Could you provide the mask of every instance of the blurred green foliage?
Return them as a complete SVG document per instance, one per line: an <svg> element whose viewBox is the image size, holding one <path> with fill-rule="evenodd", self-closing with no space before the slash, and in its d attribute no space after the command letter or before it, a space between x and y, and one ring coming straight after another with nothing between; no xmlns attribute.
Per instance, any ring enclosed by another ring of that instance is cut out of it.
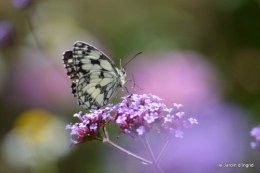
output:
<svg viewBox="0 0 260 173"><path fill-rule="evenodd" d="M210 62L218 71L224 83L224 87L222 91L222 100L232 102L241 106L253 114L249 118L252 122L251 127L259 124L260 116L260 24L260 0L195 0L191 1L185 0L168 1L146 0L142 1L132 0L98 0L94 1L88 0L33 0L29 5L19 9L13 5L13 1L0 0L0 22L7 21L12 28L0 28L0 101L1 121L0 139L13 128L13 122L22 112L35 107L39 107L53 112L69 122L70 115L79 110L75 101L70 94L69 85L61 59L63 51L70 49L75 41L80 40L96 45L113 58L118 65L120 59L125 59L139 52L194 51L204 56L206 61ZM68 157L64 157L58 161L58 172L85 172L107 172L98 158L103 157L102 154L111 149L92 144L86 144L89 146L81 146ZM41 68L41 60L31 63L30 57L35 61L36 57L44 60L44 64L51 67L59 77L67 82L62 86L54 82L55 90L45 83L53 83L50 81L43 81L43 76L52 77L52 73L48 74L46 69L36 74L41 82L37 86L33 77L23 78L23 82L36 89L35 94L44 93L37 102L33 96L28 98L24 89L18 81L19 75L25 74L24 69L34 67L31 73ZM7 172L31 172L26 169L22 170L6 166L1 169ZM1 167L6 163L1 158L0 163ZM59 88L64 91L55 95ZM101 150L98 155L94 151Z"/></svg>

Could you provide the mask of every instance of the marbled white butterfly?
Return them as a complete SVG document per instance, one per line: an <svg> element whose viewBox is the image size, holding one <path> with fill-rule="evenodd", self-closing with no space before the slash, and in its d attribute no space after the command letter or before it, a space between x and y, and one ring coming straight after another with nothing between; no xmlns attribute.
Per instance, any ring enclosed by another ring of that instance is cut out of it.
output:
<svg viewBox="0 0 260 173"><path fill-rule="evenodd" d="M72 90L72 94L77 98L78 104L88 110L93 109L98 109L104 107L113 97L115 95L118 88L122 88L125 83L126 72L124 68L118 69L110 58L96 48L86 43L78 41L74 45L73 50L69 50L63 53L63 62L66 69L68 75L72 82L71 88Z"/></svg>

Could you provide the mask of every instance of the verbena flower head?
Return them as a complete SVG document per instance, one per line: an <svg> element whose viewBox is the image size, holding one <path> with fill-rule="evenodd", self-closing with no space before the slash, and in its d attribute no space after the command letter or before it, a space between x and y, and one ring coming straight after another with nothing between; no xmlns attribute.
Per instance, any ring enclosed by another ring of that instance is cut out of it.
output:
<svg viewBox="0 0 260 173"><path fill-rule="evenodd" d="M251 142L251 147L254 149L258 150L260 153L260 126L256 126L258 127L254 127L251 131L250 133L252 137L253 136L254 136L256 140L255 142Z"/></svg>
<svg viewBox="0 0 260 173"><path fill-rule="evenodd" d="M116 123L122 130L122 132L131 136L134 137L134 135L142 135L150 131L153 126L154 123L161 121L162 117L162 112L168 111L165 104L164 104L159 101L163 100L156 96L152 95L148 95L144 94L144 95L131 94L131 95L124 97L121 103L114 106L109 110L114 114L111 119L111 120L116 122Z"/></svg>
<svg viewBox="0 0 260 173"><path fill-rule="evenodd" d="M193 118L189 118L187 122L185 114L180 108L184 106L183 105L174 103L173 105L174 107L169 113L165 115L159 130L162 132L170 134L174 134L176 138L177 137L182 138L183 136L183 132L182 130L186 128L191 126L193 124L198 124L198 122L197 120Z"/></svg>
<svg viewBox="0 0 260 173"><path fill-rule="evenodd" d="M82 112L81 112L74 114L75 115L73 116L78 118L80 122L73 124L68 124L66 127L66 129L70 129L71 131L71 133L70 133L72 137L77 137L78 140L71 139L70 147L72 145L74 145L81 144L85 142L91 141L93 140L102 141L102 135L100 130L102 130L102 129L106 124L107 123L109 114L103 109L99 109L101 110L93 110L86 114L82 116L81 117Z"/></svg>
<svg viewBox="0 0 260 173"><path fill-rule="evenodd" d="M183 129L193 124L198 124L196 119L191 118L186 121L184 112L180 111L180 108L183 106L180 104L174 104L175 109L171 108L167 108L165 104L161 103L162 99L157 96L149 94L149 95L144 94L144 95L131 94L131 95L124 97L122 103L118 104L111 108L111 112L115 115L111 117L111 120L116 122L122 130L122 132L129 135L133 137L136 135L143 135L149 132L153 128L155 124L160 128L156 129L160 132L166 133L171 135L173 134L177 137L183 137Z"/></svg>
<svg viewBox="0 0 260 173"><path fill-rule="evenodd" d="M102 135L101 131L108 122L114 122L121 128L121 132L128 135L132 137L144 135L150 132L150 131L155 125L158 132L164 133L168 135L177 137L182 139L184 129L191 126L193 124L198 124L197 120L193 118L186 120L184 112L180 110L183 105L174 103L174 108L168 108L165 104L161 103L162 99L157 96L149 94L150 95L144 94L142 95L132 94L123 98L122 102L113 106L114 105L109 104L106 108L92 111L88 113L81 117L81 112L73 116L79 117L80 123L71 124L67 125L67 129L71 129L71 135L75 136L79 139L76 142L73 138L71 141L71 144L80 144L89 141L95 140L102 141Z"/></svg>

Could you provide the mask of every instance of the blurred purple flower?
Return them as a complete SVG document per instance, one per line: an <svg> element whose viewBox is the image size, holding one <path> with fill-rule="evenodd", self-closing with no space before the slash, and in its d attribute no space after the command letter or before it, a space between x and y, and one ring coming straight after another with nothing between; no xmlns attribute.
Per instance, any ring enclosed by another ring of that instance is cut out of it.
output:
<svg viewBox="0 0 260 173"><path fill-rule="evenodd" d="M255 140L260 142L260 126L256 126L258 127L254 127L251 131L251 133L250 131L251 136L253 136L257 139Z"/></svg>
<svg viewBox="0 0 260 173"><path fill-rule="evenodd" d="M178 141L174 141L172 146L167 151L161 163L163 164L160 166L169 172L174 169L177 173L193 172L191 173L212 172L231 173L235 171L235 173L242 168L237 168L237 171L233 168L227 169L220 168L218 164L225 163L252 163L252 160L245 160L248 148L248 140L246 134L248 121L245 118L249 116L244 110L234 105L214 105L208 105L203 108L205 110L200 110L193 112L193 116L199 115L200 119L200 125L187 132L188 137ZM197 123L193 119L189 119L190 122ZM178 133L175 135L182 135ZM186 166L191 165L193 166Z"/></svg>
<svg viewBox="0 0 260 173"><path fill-rule="evenodd" d="M217 75L211 68L209 64L205 63L202 58L195 54L190 53L170 54L160 57L162 59L148 61L148 60L141 60L135 64L129 63L133 66L126 69L129 72L134 72L135 82L143 88L143 92L150 92L158 94L159 96L167 99L168 103L172 100L188 104L184 114L180 110L174 114L169 114L164 117L166 123L176 116L181 117L186 114L188 114L200 120L200 125L185 133L188 137L181 140L173 140L172 144L163 157L161 163L161 167L167 172L176 172L181 173L190 172L194 173L209 172L217 172L226 173L239 172L241 168L234 170L234 168L228 169L224 169L217 166L221 163L254 163L254 159L245 160L249 157L250 148L248 146L248 127L250 115L245 110L238 106L225 102L224 104L219 102L220 95L220 91ZM151 142L151 146L162 146L165 144L157 138ZM182 137L181 131L175 131L175 137ZM192 124L196 124L197 120L191 118L187 120ZM135 149L138 152L142 152L138 145ZM182 107L177 104L173 104L175 108Z"/></svg>
<svg viewBox="0 0 260 173"><path fill-rule="evenodd" d="M41 107L50 108L50 107L55 109L59 108L64 109L64 107L72 107L77 105L71 94L69 86L70 85L66 75L63 75L63 71L64 69L62 65L58 66L54 66L52 62L47 60L43 57L42 53L33 49L29 48L24 48L20 53L20 58L15 61L12 68L14 72L12 80L12 92L8 93L6 97L7 102L9 101L10 104L17 104L23 106L27 105L31 107Z"/></svg>
<svg viewBox="0 0 260 173"><path fill-rule="evenodd" d="M171 144L163 156L160 164L165 173L170 173L174 172L183 173L212 173L210 172L219 173L232 173L247 170L253 172L259 172L260 170L258 165L259 159L258 155L254 155L254 154L249 146L249 142L248 135L250 114L240 107L235 105L226 103L224 104L219 103L215 104L204 103L204 107L190 110L186 105L185 113L190 115L193 117L199 117L199 125L189 130L185 131L185 138L178 140L173 139ZM149 141L154 153L160 153L159 147L165 145L164 138L160 138L160 136L152 137ZM218 166L222 163L253 163L255 168L222 168ZM122 145L130 146L131 150L135 150L136 153L142 153L143 149L136 143L132 145L129 145L130 140L126 140ZM118 158L117 154L112 152L108 157L104 158L104 162L108 162L109 164L115 163ZM177 130L174 135L181 138L182 134ZM122 167L126 166L130 163L122 163ZM188 120L194 122L194 119Z"/></svg>
<svg viewBox="0 0 260 173"><path fill-rule="evenodd" d="M161 97L164 98L166 103L170 104L173 99L178 102L182 103L190 107L191 105L195 107L199 107L205 102L218 99L222 86L215 69L208 63L204 60L206 59L201 56L193 52L172 52L174 53L160 54L153 54L143 55L130 63L126 68L129 73L133 73L136 82L143 90L134 89L136 93L152 93ZM129 81L128 86L132 85Z"/></svg>
<svg viewBox="0 0 260 173"><path fill-rule="evenodd" d="M21 9L25 8L31 4L33 0L13 0L13 4L15 8L20 9Z"/></svg>
<svg viewBox="0 0 260 173"><path fill-rule="evenodd" d="M259 151L260 153L260 126L256 126L258 127L254 127L251 131L251 133L250 131L251 136L255 137L256 141L255 142L251 142L251 147L254 149Z"/></svg>
<svg viewBox="0 0 260 173"><path fill-rule="evenodd" d="M14 41L14 30L12 25L10 21L6 20L5 21L1 21L0 24L0 46L2 47L6 47L11 45Z"/></svg>

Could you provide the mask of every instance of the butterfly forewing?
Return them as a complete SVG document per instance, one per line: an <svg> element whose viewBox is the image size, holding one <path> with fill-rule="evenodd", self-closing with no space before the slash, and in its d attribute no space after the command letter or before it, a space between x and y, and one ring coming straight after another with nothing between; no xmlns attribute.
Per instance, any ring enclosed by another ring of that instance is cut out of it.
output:
<svg viewBox="0 0 260 173"><path fill-rule="evenodd" d="M75 69L74 64L73 55L72 51L66 51L63 55L63 62L65 67L67 71L67 74L72 81L72 82L76 82L79 78L78 74Z"/></svg>
<svg viewBox="0 0 260 173"><path fill-rule="evenodd" d="M82 42L77 42L74 44L73 53L74 65L75 69L79 76L82 76L88 73L93 70L98 70L115 71L115 65L111 59L109 58L103 53L96 48L92 46Z"/></svg>
<svg viewBox="0 0 260 173"><path fill-rule="evenodd" d="M66 51L63 55L63 61L64 65L67 70L67 74L70 78L72 82L71 88L72 90L72 94L78 99L78 104L86 109L98 109L103 107L112 99L116 92L118 88L123 86L125 83L125 78L126 74L124 69L119 69L115 66L114 62L103 53L96 48L86 43L82 42L76 42L72 51Z"/></svg>

